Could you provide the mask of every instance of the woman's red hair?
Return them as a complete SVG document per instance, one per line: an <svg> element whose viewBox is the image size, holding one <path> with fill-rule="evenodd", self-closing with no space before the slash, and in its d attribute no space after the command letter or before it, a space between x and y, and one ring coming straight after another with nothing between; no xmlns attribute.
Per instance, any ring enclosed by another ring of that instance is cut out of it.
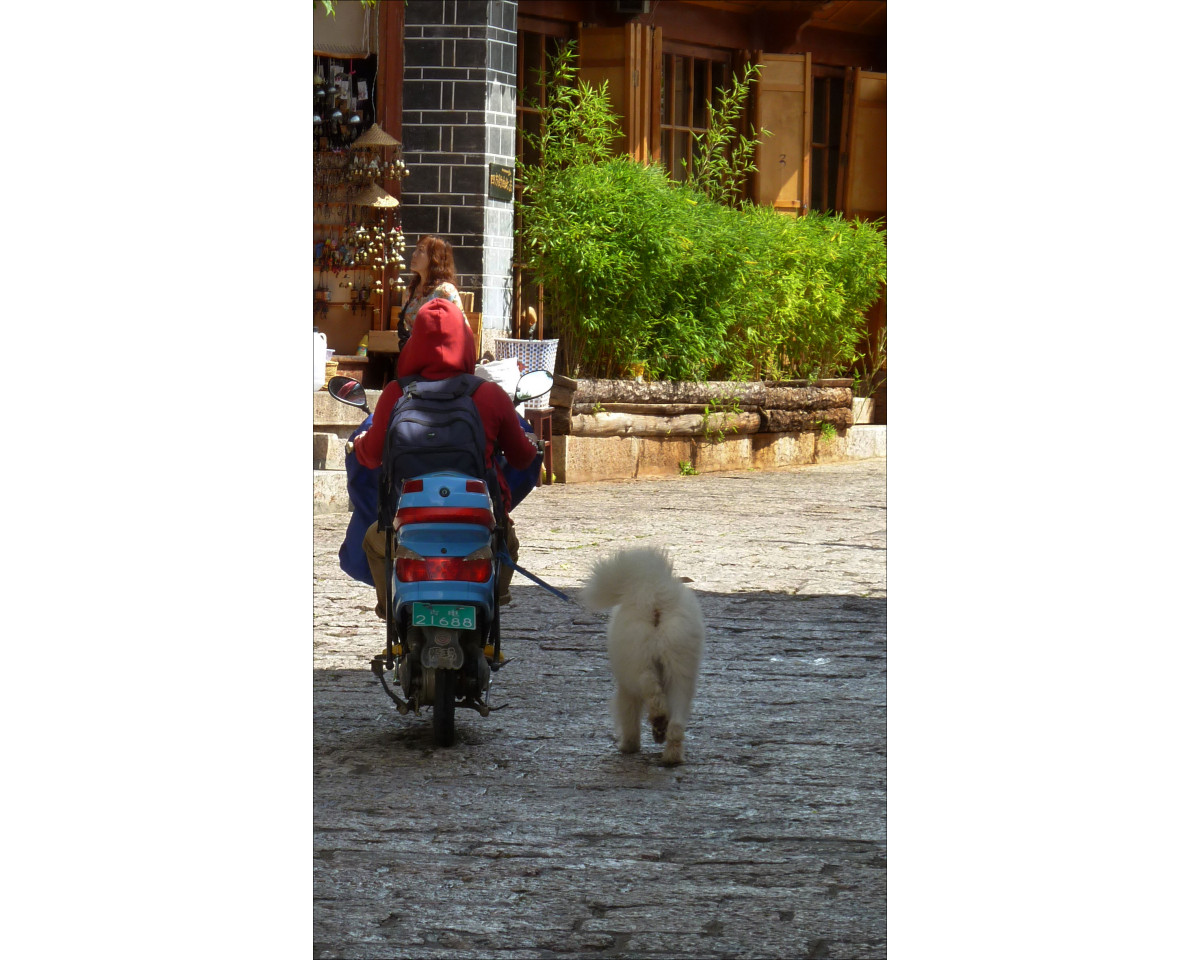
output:
<svg viewBox="0 0 1200 960"><path fill-rule="evenodd" d="M449 243L435 236L426 236L418 242L413 254L422 249L426 252L428 261L427 276L421 289L416 291L419 295L424 295L444 281L457 286L452 246ZM415 272L409 282L408 291L413 292L420 279Z"/></svg>

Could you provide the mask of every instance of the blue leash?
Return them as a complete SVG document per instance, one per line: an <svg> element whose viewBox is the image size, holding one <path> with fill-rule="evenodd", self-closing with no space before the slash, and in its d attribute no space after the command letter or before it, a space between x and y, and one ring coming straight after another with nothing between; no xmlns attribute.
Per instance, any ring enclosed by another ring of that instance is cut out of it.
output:
<svg viewBox="0 0 1200 960"><path fill-rule="evenodd" d="M502 544L499 554L499 558L505 565L526 577L559 598L570 603L575 603L570 598L538 577L515 563L507 551L506 546Z"/></svg>

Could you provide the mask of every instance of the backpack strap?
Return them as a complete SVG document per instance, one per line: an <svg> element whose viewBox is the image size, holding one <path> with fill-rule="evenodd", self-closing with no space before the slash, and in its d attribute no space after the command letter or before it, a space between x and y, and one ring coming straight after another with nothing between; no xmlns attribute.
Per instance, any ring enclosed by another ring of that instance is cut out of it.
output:
<svg viewBox="0 0 1200 960"><path fill-rule="evenodd" d="M407 385L402 382L405 394L434 399L456 399L463 396L472 396L484 380L472 374L462 374L439 381L412 379Z"/></svg>
<svg viewBox="0 0 1200 960"><path fill-rule="evenodd" d="M400 401L414 383L420 382L416 375L395 378L401 389L401 397L398 397L389 415L389 429L385 430L382 458L382 465L378 480L378 497L377 524L380 531L390 531L392 518L387 515L392 493L392 460L390 454L391 438L390 421L396 414Z"/></svg>

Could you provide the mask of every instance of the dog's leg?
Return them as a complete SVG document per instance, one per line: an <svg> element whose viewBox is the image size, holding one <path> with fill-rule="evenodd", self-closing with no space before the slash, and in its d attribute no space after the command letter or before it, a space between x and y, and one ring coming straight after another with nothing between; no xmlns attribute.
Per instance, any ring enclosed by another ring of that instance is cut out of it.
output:
<svg viewBox="0 0 1200 960"><path fill-rule="evenodd" d="M640 730L642 710L642 702L640 697L630 694L618 687L613 703L613 714L616 724L620 751L624 753L634 753L640 750Z"/></svg>
<svg viewBox="0 0 1200 960"><path fill-rule="evenodd" d="M666 695L669 718L666 724L665 737L666 742L662 758L664 765L675 765L683 762L684 754L683 743L687 719L690 712L692 691L677 682L666 691Z"/></svg>
<svg viewBox="0 0 1200 960"><path fill-rule="evenodd" d="M648 717L652 730L652 736L655 743L663 743L665 739L669 708L665 692L667 681L665 667L659 658L655 657L650 661L654 672L648 671L642 676L642 693L647 705Z"/></svg>

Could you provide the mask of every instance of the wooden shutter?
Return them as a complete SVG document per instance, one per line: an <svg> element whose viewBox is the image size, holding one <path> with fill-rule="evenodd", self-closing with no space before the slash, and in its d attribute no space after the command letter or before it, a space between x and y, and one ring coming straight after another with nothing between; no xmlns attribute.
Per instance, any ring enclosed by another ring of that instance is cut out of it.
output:
<svg viewBox="0 0 1200 960"><path fill-rule="evenodd" d="M847 158L841 208L847 219L886 220L886 74L870 72L855 68L848 84L849 119L844 125L844 154ZM868 335L866 348L869 358L875 358L887 326L887 288L884 284L880 297L866 314ZM887 424L886 379L873 395L875 402L874 424ZM880 370L886 378L886 361Z"/></svg>
<svg viewBox="0 0 1200 960"><path fill-rule="evenodd" d="M870 72L857 68L853 72L853 79L849 121L847 125L847 164L842 209L847 219L875 220L886 216L886 74Z"/></svg>
<svg viewBox="0 0 1200 960"><path fill-rule="evenodd" d="M644 163L659 158L660 142L661 33L658 28L631 22L621 27L605 28L586 27L581 30L579 49L579 79L597 87L607 80L610 103L622 119L622 136L614 142L614 152L627 152Z"/></svg>
<svg viewBox="0 0 1200 960"><path fill-rule="evenodd" d="M759 54L755 58L762 68L756 92L755 125L759 130L770 130L771 136L760 135L756 158L758 170L755 201L760 204L774 207L777 211L802 216L809 208L811 188L812 90L810 59L808 55Z"/></svg>

